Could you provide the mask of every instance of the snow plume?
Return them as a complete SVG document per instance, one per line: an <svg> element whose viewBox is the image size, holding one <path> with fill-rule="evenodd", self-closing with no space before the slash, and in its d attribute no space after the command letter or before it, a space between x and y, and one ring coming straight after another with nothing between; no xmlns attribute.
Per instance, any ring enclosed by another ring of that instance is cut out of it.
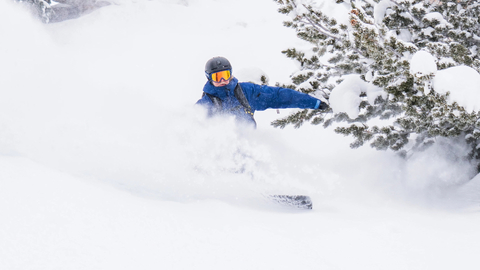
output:
<svg viewBox="0 0 480 270"><path fill-rule="evenodd" d="M134 0L117 0L122 4L109 6L78 19L50 25L38 23L11 1L0 1L0 185L0 269L143 269L358 269L360 264L365 269L476 269L478 265L479 214L450 213L421 207L411 197L423 197L439 187L445 191L447 184L435 185L435 180L463 185L457 175L469 169L454 160L451 152L432 149L428 157L417 153L406 163L389 151L378 152L366 146L355 150L349 148L350 138L340 136L331 130L308 125L297 130L292 127L277 130L268 124L279 116L274 109L256 113L257 130L237 126L230 117L207 118L205 110L193 105L200 97L205 78L203 72L205 61L221 54L233 62L235 75L247 79L266 73L272 82L286 83L296 67L281 51L299 41L294 32L282 26L283 17L277 13L275 3L270 0ZM314 199L314 210L305 211L274 205L260 195L271 194L308 194ZM478 204L477 178L460 189L457 195ZM358 78L347 77L343 86L370 93L369 86ZM211 38L212 25L217 20L222 22L216 30L229 42L217 42ZM248 66L259 68L253 73L237 72ZM281 110L282 118L291 110Z"/></svg>
<svg viewBox="0 0 480 270"><path fill-rule="evenodd" d="M287 80L289 60L270 61L270 52L281 58L281 49L287 46L273 39L267 51L261 53L265 58L261 59L256 55L244 55L243 51L255 51L255 44L237 54L235 46L216 46L204 41L214 20L201 23L186 23L175 14L193 17L202 6L225 8L231 3L227 1L215 5L201 4L197 1L171 1L167 3L144 1L136 3L124 1L122 6L110 6L76 20L55 24L43 25L18 6L5 2L0 2L0 25L2 40L12 41L0 43L0 69L5 76L0 76L0 153L5 155L24 156L48 166L81 177L103 181L138 194L146 194L172 200L192 200L200 198L234 200L271 192L288 193L295 189L295 176L283 170L294 165L278 166L272 153L282 156L275 148L269 135L260 136L235 125L233 119L221 117L207 120L204 110L193 105L201 96L201 90L205 82L203 71L205 61L215 55L226 55L245 80L259 80L259 74L267 75L258 68L252 73L240 71L253 63L272 72L274 80L280 76ZM247 25L241 16L229 18L235 22L220 30L236 39L244 33ZM268 37L264 27L260 26L248 31L248 36ZM270 23L261 20L258 25L267 27ZM249 10L243 5L237 4L238 10ZM199 46L192 46L192 40L201 41ZM248 12L256 18L256 10ZM275 3L270 4L275 15Z"/></svg>
<svg viewBox="0 0 480 270"><path fill-rule="evenodd" d="M370 149L349 150L350 139L338 137L330 130L306 126L299 130L281 130L270 128L269 123L280 116L273 111L257 112L258 129L254 132L237 127L230 118L207 119L204 110L193 105L200 97L205 78L203 72L205 61L213 56L222 55L230 59L240 80L258 80L258 75L265 75L273 82L287 82L296 65L280 52L298 40L293 32L282 26L283 16L276 14L276 3L264 1L265 8L257 10L240 1L173 1L123 1L121 5L112 5L75 20L49 25L41 24L13 2L0 2L0 28L2 39L0 54L0 69L5 76L0 76L0 154L25 157L54 169L83 178L103 181L138 194L146 194L172 200L192 200L201 198L244 199L263 193L301 193L323 197L334 197L345 190L358 185L368 187L364 181L372 181L376 184L388 182L385 169L399 170L397 158L390 153L378 153ZM346 112L352 119L359 115L360 94L365 92L370 103L383 92L352 74L334 89L330 101L335 112ZM230 5L242 12L231 14L217 13L226 23L220 31L230 40L239 40L230 46L205 41L216 19L210 16L194 23L184 20L201 12L215 12L228 9ZM263 20L266 10L271 10L271 20ZM355 168L351 173L344 171L346 167ZM260 43L250 42L252 38L263 41ZM384 169L378 170L379 158Z"/></svg>
<svg viewBox="0 0 480 270"><path fill-rule="evenodd" d="M471 200L480 194L472 192L467 197L461 198L456 195L459 188L463 190L462 186L468 184L471 178L475 176L476 172L475 167L464 159L471 149L463 139L453 140L442 138L436 138L436 143L425 151L413 153L409 158L404 161L404 166L400 173L404 189L407 193L409 198L414 198L430 204L446 206L454 200L458 202L460 201ZM458 205L454 203L447 206L454 207Z"/></svg>

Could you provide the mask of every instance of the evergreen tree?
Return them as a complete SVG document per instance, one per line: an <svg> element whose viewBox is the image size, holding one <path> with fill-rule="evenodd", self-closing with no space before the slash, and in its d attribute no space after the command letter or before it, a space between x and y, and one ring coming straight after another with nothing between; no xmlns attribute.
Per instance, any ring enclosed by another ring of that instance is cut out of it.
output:
<svg viewBox="0 0 480 270"><path fill-rule="evenodd" d="M405 155L411 150L420 150L434 143L436 137L461 138L471 145L470 159L476 162L480 159L480 153L477 148L480 142L480 114L476 112L469 112L455 102L448 103L448 94L438 94L432 87L433 74L411 74L409 58L415 53L421 50L427 51L436 58L438 70L460 65L465 65L480 71L480 53L478 49L480 42L480 1L396 0L385 1L371 0L346 1L336 0L337 4L350 6L349 24L340 24L316 7L302 3L308 1L292 0L273 0L280 5L279 12L290 15L292 19L283 24L296 30L298 37L312 44L311 51L305 52L292 48L282 52L301 64L301 70L292 76L292 83L289 87L307 93L314 93L329 101L331 91L343 81L346 75L357 74L361 79L382 89L383 94L369 100L366 91L359 94L362 99L360 104L358 117L352 119L345 113L333 113L332 111L304 110L273 122L274 126L282 128L289 124L299 127L306 121L316 124L322 124L326 127L335 122L341 122L346 124L334 129L337 133L354 136L354 141L350 147L358 147L369 141L372 147L380 150L391 149Z"/></svg>

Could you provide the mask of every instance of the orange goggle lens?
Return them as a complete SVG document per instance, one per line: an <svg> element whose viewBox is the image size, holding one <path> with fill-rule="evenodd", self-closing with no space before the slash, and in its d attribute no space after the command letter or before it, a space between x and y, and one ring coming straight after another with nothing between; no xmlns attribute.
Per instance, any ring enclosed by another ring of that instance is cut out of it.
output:
<svg viewBox="0 0 480 270"><path fill-rule="evenodd" d="M221 82L222 79L226 81L228 81L230 79L231 75L231 71L229 70L224 70L226 71L222 71L214 73L211 75L211 79L215 82Z"/></svg>

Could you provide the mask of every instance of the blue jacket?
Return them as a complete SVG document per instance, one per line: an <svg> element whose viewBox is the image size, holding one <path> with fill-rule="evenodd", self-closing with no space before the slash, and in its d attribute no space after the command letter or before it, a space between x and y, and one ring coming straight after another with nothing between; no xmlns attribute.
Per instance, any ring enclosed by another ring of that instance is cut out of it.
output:
<svg viewBox="0 0 480 270"><path fill-rule="evenodd" d="M275 109L286 108L317 109L322 101L309 95L291 89L261 85L241 82L240 84L236 78L233 78L228 85L221 87L216 87L209 82L206 83L203 90L206 94L196 103L206 106L210 115L217 113L228 113L236 116L237 120L244 120L248 122L254 122L253 118L246 112L244 108L234 95L234 90L238 83L239 83L250 106L251 106L252 112L265 110L270 108ZM222 101L220 111L216 108L213 100L207 94L217 97Z"/></svg>

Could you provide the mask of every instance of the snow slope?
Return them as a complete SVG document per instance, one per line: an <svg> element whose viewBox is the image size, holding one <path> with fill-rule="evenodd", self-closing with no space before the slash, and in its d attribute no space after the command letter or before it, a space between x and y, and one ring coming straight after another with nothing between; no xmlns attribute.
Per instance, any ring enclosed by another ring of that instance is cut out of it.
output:
<svg viewBox="0 0 480 270"><path fill-rule="evenodd" d="M288 114L287 109L278 116L274 110L256 113L259 127L256 131L239 129L230 119L206 119L203 110L192 105L200 96L205 79L203 73L204 64L211 56L222 55L230 59L240 80L252 80L250 70L262 70L273 82L288 82L288 76L298 67L279 52L289 47L303 45L289 29L284 28L274 2L267 0L208 0L130 1L124 0L79 19L50 25L43 25L33 20L19 7L7 1L0 2L0 214L0 269L292 269L478 269L480 216L478 212L480 177L467 183L471 166L455 160L453 154L464 150L436 147L421 155L413 156L407 164L390 152L377 152L368 148L352 150L347 146L350 140L318 127L275 129L268 125L271 120ZM315 202L313 211L301 211L278 206L263 197L267 194L309 194Z"/></svg>

